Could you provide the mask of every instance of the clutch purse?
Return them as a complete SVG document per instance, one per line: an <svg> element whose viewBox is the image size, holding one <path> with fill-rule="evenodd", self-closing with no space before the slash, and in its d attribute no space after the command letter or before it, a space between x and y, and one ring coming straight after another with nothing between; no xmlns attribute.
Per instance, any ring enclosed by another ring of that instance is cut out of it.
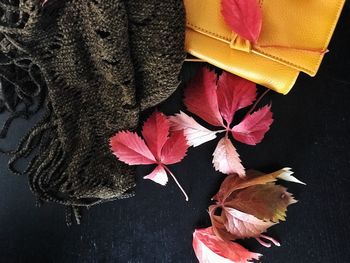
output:
<svg viewBox="0 0 350 263"><path fill-rule="evenodd" d="M188 53L222 69L284 94L289 92L301 71L311 76L315 76L324 56L338 20L345 0L259 0L263 17L261 32L257 43L251 43L235 34L225 22L221 12L221 0L185 0L186 15L187 19L186 26L186 39L185 46Z"/></svg>

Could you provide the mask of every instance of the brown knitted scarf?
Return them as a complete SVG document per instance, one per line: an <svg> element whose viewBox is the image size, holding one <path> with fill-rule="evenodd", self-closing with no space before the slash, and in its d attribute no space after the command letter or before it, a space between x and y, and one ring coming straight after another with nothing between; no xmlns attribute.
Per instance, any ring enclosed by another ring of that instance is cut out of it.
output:
<svg viewBox="0 0 350 263"><path fill-rule="evenodd" d="M154 106L168 97L178 87L178 76L184 57L184 14L182 0L50 0L43 6L41 0L0 0L0 110L12 112L1 130L0 136L4 139L12 121L17 117L27 118L36 113L44 101L47 112L43 118L21 141L17 149L11 152L10 168L15 172L27 175L30 187L39 200L55 202L69 206L90 206L104 201L128 197L133 194L133 188L135 184L133 170L115 159L108 148L108 140L118 129L136 129L140 110ZM29 156L37 146L39 151L24 172L16 171L16 162L23 157Z"/></svg>

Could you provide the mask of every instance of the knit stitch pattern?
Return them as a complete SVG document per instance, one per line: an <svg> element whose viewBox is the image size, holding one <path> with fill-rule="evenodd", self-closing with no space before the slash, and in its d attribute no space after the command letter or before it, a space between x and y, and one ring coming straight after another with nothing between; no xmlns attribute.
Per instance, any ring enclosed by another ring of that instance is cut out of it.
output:
<svg viewBox="0 0 350 263"><path fill-rule="evenodd" d="M109 138L119 130L133 130L137 128L140 111L156 105L171 95L178 85L178 76L185 55L184 48L184 14L182 1L176 0L167 1L79 0L50 0L43 6L40 0L0 0L0 81L2 93L0 100L0 110L13 112L2 131L4 138L12 120L18 116L29 116L35 113L45 101L47 112L43 118L21 141L17 149L11 153L10 168L15 172L27 175L30 187L39 200L56 202L68 206L89 206L106 201L132 196L135 182L133 169L116 160L109 148ZM20 158L28 156L37 146L40 150L24 172L18 172L15 164Z"/></svg>

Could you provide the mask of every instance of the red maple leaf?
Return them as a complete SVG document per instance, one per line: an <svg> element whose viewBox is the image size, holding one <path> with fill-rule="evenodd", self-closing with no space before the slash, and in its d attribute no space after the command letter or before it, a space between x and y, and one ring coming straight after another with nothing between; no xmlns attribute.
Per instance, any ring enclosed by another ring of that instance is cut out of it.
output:
<svg viewBox="0 0 350 263"><path fill-rule="evenodd" d="M232 125L236 111L251 105L256 99L256 84L247 80L226 72L224 72L218 79L215 73L203 68L195 78L190 82L185 91L185 97L184 102L188 110L201 118L213 126L220 126L225 129L212 131L197 123L193 118L182 112L170 118L172 129L176 131L183 130L190 145L195 147L216 138L217 134L225 132L225 137L220 140L213 154L213 164L216 170L226 174L231 174L235 173L241 177L245 177L245 171L238 154L228 135L231 134L236 140L249 145L254 145L262 141L265 134L269 129L273 121L272 117L271 106L266 106L254 112L255 107L262 97L259 98L240 123L232 127Z"/></svg>
<svg viewBox="0 0 350 263"><path fill-rule="evenodd" d="M143 140L136 132L120 131L110 139L110 145L114 155L121 161L130 165L140 165L157 164L156 168L148 175L143 177L165 186L168 181L168 177L167 173L170 174L186 197L186 201L188 201L188 197L174 175L166 165L174 164L179 162L185 157L188 147L185 135L182 131L169 132L170 124L166 116L159 112L155 112L145 121L142 131Z"/></svg>

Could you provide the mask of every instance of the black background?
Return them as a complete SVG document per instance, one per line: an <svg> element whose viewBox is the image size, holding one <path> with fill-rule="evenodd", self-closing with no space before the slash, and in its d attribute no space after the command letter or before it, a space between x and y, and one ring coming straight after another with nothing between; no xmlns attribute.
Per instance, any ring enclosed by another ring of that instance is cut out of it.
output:
<svg viewBox="0 0 350 263"><path fill-rule="evenodd" d="M255 147L235 143L245 166L268 172L287 166L292 167L297 177L307 183L307 187L296 185L288 185L290 191L294 193L299 202L289 208L287 221L272 228L268 233L282 242L282 247L263 248L255 242L245 243L250 249L265 254L261 262L325 262L350 262L350 172L350 24L350 5L348 1L344 10L329 48L330 52L326 56L318 74L314 79L302 74L293 89L286 97L270 91L264 103L271 101L275 120L271 130L263 142ZM35 200L30 192L25 178L14 176L7 169L5 156L0 156L0 262L196 262L192 247L192 233L195 228L209 226L209 220L206 210L210 202L210 198L217 190L224 177L213 170L211 163L211 156L217 140L191 150L183 162L171 168L190 195L190 202L186 202L172 180L166 187L162 187L142 178L151 167L138 168L136 198L104 204L84 212L83 223L68 228L65 223L65 215L63 207L52 204L47 204L40 208L35 208ZM181 89L160 107L165 113L174 113L183 108L181 101ZM29 127L36 121L27 122L17 122L6 143L10 145Z"/></svg>

